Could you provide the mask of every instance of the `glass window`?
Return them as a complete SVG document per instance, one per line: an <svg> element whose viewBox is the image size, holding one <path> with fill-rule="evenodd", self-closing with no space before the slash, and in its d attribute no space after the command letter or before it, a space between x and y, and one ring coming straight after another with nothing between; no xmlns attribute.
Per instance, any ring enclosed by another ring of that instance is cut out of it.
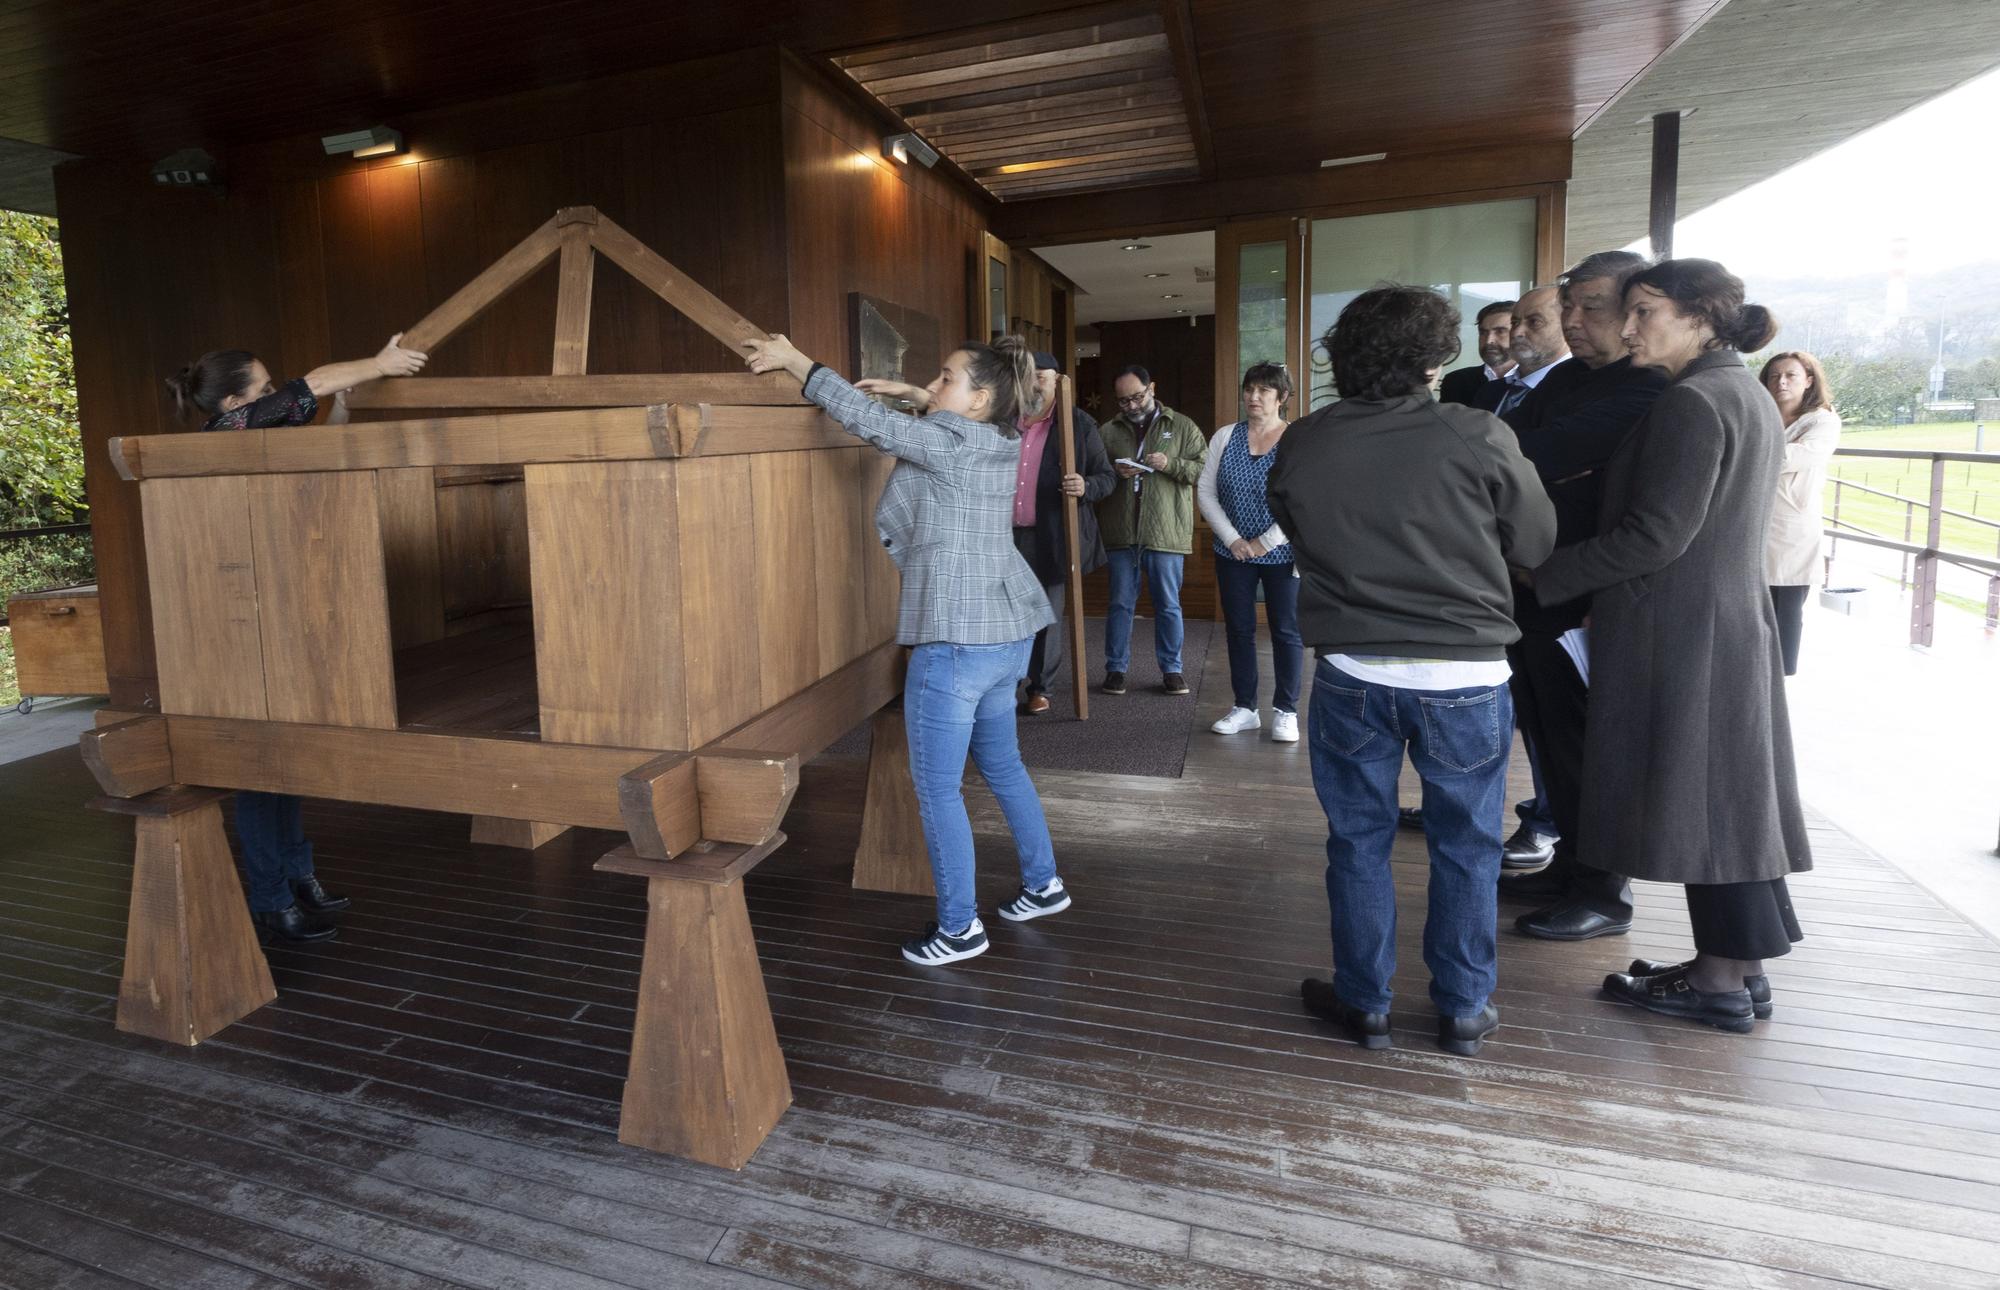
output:
<svg viewBox="0 0 2000 1290"><path fill-rule="evenodd" d="M1491 301L1517 298L1532 285L1535 260L1536 204L1532 198L1511 200L1314 221L1311 229L1310 304L1311 362L1303 408L1321 407L1335 399L1330 368L1317 344L1347 303L1364 290L1385 281L1433 287L1449 297L1462 315L1460 355L1453 366L1477 361L1476 312Z"/></svg>
<svg viewBox="0 0 2000 1290"><path fill-rule="evenodd" d="M1007 264L998 258L988 257L988 295L989 341L996 341L1007 333L1009 326L1007 299Z"/></svg>
<svg viewBox="0 0 2000 1290"><path fill-rule="evenodd" d="M1239 256L1237 381L1256 363L1270 361L1287 362L1287 334L1286 245L1283 241L1242 245ZM1246 416L1239 394L1237 418Z"/></svg>

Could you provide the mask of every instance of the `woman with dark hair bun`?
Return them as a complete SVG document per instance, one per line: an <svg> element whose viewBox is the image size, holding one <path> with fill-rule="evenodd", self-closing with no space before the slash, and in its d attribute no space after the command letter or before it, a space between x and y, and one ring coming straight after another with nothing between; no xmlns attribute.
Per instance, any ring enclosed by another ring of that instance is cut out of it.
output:
<svg viewBox="0 0 2000 1290"><path fill-rule="evenodd" d="M328 423L346 422L345 391L378 378L413 375L426 364L426 354L402 348L399 332L374 357L324 365L279 386L255 354L237 349L213 351L184 366L165 381L179 417L204 413L203 431L249 430L306 425L317 415L319 398L330 395L336 400ZM235 810L249 904L260 936L297 944L331 939L337 930L324 916L348 907L349 898L328 894L315 873L311 844L304 836L301 800L294 795L243 791L236 793Z"/></svg>
<svg viewBox="0 0 2000 1290"><path fill-rule="evenodd" d="M1767 309L1744 302L1742 282L1713 260L1664 261L1627 281L1623 337L1637 365L1663 371L1671 382L1607 465L1598 537L1558 550L1532 574L1537 597L1551 604L1590 594L1590 719L1586 735L1580 847L1584 862L1644 879L1684 884L1696 955L1685 964L1639 960L1604 981L1606 995L1650 1010L1745 1034L1771 1007L1763 960L1784 955L1801 936L1785 877L1812 867L1797 790L1777 631L1764 573L1764 550L1785 436L1776 407L1743 362L1742 353L1768 345L1777 329Z"/></svg>

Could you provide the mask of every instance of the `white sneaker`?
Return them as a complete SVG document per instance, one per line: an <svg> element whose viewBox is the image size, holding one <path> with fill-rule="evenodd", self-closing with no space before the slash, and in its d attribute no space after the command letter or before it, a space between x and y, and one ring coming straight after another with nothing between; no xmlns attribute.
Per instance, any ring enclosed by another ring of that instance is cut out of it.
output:
<svg viewBox="0 0 2000 1290"><path fill-rule="evenodd" d="M1259 728L1261 724L1261 719L1257 710L1233 707L1225 715L1211 726L1212 731L1219 734L1232 734Z"/></svg>
<svg viewBox="0 0 2000 1290"><path fill-rule="evenodd" d="M1294 712L1277 711L1274 715L1271 738L1275 742L1297 742L1299 738L1298 715Z"/></svg>

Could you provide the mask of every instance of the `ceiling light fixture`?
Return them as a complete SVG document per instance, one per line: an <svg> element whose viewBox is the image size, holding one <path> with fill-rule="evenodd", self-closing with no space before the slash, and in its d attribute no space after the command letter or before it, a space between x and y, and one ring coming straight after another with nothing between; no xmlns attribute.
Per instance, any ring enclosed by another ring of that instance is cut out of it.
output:
<svg viewBox="0 0 2000 1290"><path fill-rule="evenodd" d="M914 132L904 132L882 138L882 155L905 165L913 159L926 168L932 168L940 156L937 151Z"/></svg>
<svg viewBox="0 0 2000 1290"><path fill-rule="evenodd" d="M399 131L381 124L365 130L353 131L322 136L321 141L325 153L330 156L348 155L360 159L401 153L406 150L404 135Z"/></svg>
<svg viewBox="0 0 2000 1290"><path fill-rule="evenodd" d="M1142 242L1134 241L1122 245L1120 249L1127 252L1133 252L1151 249L1150 245Z"/></svg>
<svg viewBox="0 0 2000 1290"><path fill-rule="evenodd" d="M1153 279L1164 278L1170 275L1166 272L1162 271L1147 272L1144 276L1149 279Z"/></svg>
<svg viewBox="0 0 2000 1290"><path fill-rule="evenodd" d="M1388 155L1385 151L1367 154L1360 154L1324 160L1320 164L1321 168L1332 168L1384 160Z"/></svg>
<svg viewBox="0 0 2000 1290"><path fill-rule="evenodd" d="M1180 293L1164 293L1161 298L1164 299L1175 299L1180 298Z"/></svg>

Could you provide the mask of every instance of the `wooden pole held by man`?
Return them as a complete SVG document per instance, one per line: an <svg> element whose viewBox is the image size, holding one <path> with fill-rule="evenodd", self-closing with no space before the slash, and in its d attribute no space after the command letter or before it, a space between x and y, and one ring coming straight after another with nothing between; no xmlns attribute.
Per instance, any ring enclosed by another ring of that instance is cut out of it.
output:
<svg viewBox="0 0 2000 1290"><path fill-rule="evenodd" d="M1082 501L1064 492L1063 508L1067 577L1064 593L1067 598L1067 616L1074 702L1078 720L1088 720L1088 692L1083 614L1083 597L1078 508ZM1061 469L1065 478L1076 473L1078 468L1074 437L1074 384L1069 374L1058 376L1058 413L1056 429L1059 433Z"/></svg>

